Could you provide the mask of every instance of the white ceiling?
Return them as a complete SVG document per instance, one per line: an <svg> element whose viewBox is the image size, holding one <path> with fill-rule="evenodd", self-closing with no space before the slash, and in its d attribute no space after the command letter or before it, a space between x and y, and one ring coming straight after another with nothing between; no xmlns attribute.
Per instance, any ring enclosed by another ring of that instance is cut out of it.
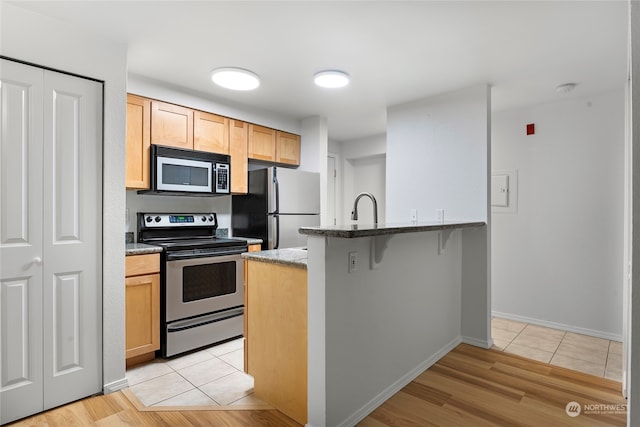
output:
<svg viewBox="0 0 640 427"><path fill-rule="evenodd" d="M344 141L384 133L386 125L386 107L485 82L492 86L492 107L494 111L552 101L561 97L584 96L623 87L627 74L627 1L476 1L364 1L346 2L315 1L255 2L227 1L70 1L11 2L21 7L62 19L128 45L128 72L193 90L219 101L261 108L299 119L316 115L328 116L330 139ZM209 71L220 66L236 66L249 69L260 75L263 84L255 92L233 92L216 87L210 82ZM353 83L342 89L324 90L313 86L312 77L316 71L335 68L349 72ZM556 85L568 82L578 82L577 90L561 96L555 90Z"/></svg>

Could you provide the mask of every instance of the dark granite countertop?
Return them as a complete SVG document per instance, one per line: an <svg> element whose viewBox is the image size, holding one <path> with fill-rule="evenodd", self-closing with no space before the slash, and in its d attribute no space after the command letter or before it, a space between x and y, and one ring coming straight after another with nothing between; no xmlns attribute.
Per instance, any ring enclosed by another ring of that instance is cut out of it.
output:
<svg viewBox="0 0 640 427"><path fill-rule="evenodd" d="M287 248L283 249L269 250L263 251L242 253L242 257L248 260L257 261L274 264L280 264L305 269L307 269L307 250L300 248Z"/></svg>
<svg viewBox="0 0 640 427"><path fill-rule="evenodd" d="M420 222L415 224L409 223L402 223L388 224L384 223L363 225L361 224L352 224L322 227L303 227L299 229L300 234L344 238L353 238L394 234L420 232L434 231L473 227L479 227L487 224L481 221L473 222L446 221L445 223L427 222Z"/></svg>
<svg viewBox="0 0 640 427"><path fill-rule="evenodd" d="M126 243L126 252L125 252L127 256L132 255L137 255L155 253L159 253L163 251L163 247L146 244L140 243Z"/></svg>

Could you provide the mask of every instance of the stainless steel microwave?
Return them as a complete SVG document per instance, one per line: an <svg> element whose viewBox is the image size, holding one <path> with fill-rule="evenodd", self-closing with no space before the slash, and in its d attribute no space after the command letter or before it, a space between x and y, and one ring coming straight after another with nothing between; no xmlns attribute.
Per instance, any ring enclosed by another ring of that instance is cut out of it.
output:
<svg viewBox="0 0 640 427"><path fill-rule="evenodd" d="M155 145L151 145L150 162L151 187L150 191L141 191L141 193L164 194L201 195L217 195L230 193L230 157L227 155Z"/></svg>

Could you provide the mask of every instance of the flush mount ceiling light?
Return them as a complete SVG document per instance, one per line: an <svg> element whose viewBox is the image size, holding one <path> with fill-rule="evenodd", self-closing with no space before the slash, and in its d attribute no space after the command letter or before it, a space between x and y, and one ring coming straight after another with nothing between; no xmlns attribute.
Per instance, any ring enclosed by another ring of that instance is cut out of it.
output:
<svg viewBox="0 0 640 427"><path fill-rule="evenodd" d="M318 86L326 88L338 88L343 87L349 84L349 75L343 71L335 70L326 70L318 72L314 76L314 83Z"/></svg>
<svg viewBox="0 0 640 427"><path fill-rule="evenodd" d="M243 91L254 90L260 85L259 77L254 73L246 69L231 67L226 67L215 69L211 72L211 78L214 83L222 87L233 90Z"/></svg>
<svg viewBox="0 0 640 427"><path fill-rule="evenodd" d="M559 93L568 93L574 90L577 85L576 83L565 83L567 84L562 84L557 86L555 90Z"/></svg>

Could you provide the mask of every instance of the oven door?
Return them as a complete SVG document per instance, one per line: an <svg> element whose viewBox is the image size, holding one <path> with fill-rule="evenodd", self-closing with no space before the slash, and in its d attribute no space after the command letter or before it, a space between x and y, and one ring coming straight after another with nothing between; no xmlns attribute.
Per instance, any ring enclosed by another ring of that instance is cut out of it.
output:
<svg viewBox="0 0 640 427"><path fill-rule="evenodd" d="M166 262L165 293L166 314L164 321L168 322L240 306L244 304L244 264L240 254L171 260Z"/></svg>

